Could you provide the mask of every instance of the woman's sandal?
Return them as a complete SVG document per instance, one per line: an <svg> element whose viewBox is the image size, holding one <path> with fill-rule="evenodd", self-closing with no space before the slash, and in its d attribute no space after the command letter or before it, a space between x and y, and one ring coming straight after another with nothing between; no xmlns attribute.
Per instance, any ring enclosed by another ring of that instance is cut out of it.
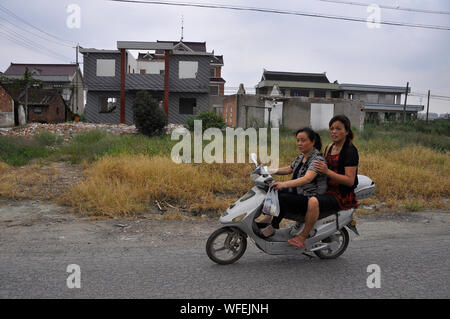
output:
<svg viewBox="0 0 450 319"><path fill-rule="evenodd" d="M291 239L287 241L287 243L298 248L305 248L305 245L299 241L294 237L292 238Z"/></svg>
<svg viewBox="0 0 450 319"><path fill-rule="evenodd" d="M274 235L275 233L275 229L269 224L268 226L263 229L260 230L260 233L263 238L268 238ZM263 232L270 227L272 230L272 232L268 235L264 234Z"/></svg>

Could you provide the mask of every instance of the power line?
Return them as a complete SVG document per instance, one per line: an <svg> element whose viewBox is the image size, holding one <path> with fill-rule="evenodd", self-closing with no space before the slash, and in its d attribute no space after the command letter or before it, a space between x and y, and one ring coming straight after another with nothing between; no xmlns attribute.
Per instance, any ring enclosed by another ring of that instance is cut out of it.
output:
<svg viewBox="0 0 450 319"><path fill-rule="evenodd" d="M24 41L28 46L30 46L35 49L41 49L42 51L46 51L55 57L59 57L57 58L61 60L65 60L68 58L56 52L51 50L48 48L38 43L33 41L3 24L0 24L0 28L11 34L20 40Z"/></svg>
<svg viewBox="0 0 450 319"><path fill-rule="evenodd" d="M158 5L175 6L192 7L216 9L223 9L241 11L248 11L266 13L302 16L347 21L360 22L367 23L367 19L354 17L337 16L324 14L284 10L267 8L249 7L229 5L213 4L196 3L180 2L158 1L128 0L106 0L106 1L137 4ZM427 29L444 30L449 31L450 27L446 26L430 25L416 24L381 20L376 23L387 25L409 27Z"/></svg>
<svg viewBox="0 0 450 319"><path fill-rule="evenodd" d="M383 9L396 10L412 12L423 13L433 14L450 15L450 11L439 11L423 9L407 8L398 6L394 6L380 5L377 6ZM358 6L362 6L367 7L371 5L372 4L349 1L327 0L317 0L317 1L333 3L340 4Z"/></svg>
<svg viewBox="0 0 450 319"><path fill-rule="evenodd" d="M48 41L61 46L69 47L74 48L70 45L68 45L42 36L36 33L30 31L21 26L16 24L10 20L4 17L1 17L0 15L0 19L2 19L7 22L12 26L22 30L36 37L38 37L46 41ZM0 9L1 11L1 7Z"/></svg>
<svg viewBox="0 0 450 319"><path fill-rule="evenodd" d="M73 47L76 45L74 42L68 41L52 34L45 31L33 25L27 21L18 16L13 12L5 7L1 5L0 6L0 10L11 16L20 21L35 29L40 32L60 41L64 43L69 44Z"/></svg>
<svg viewBox="0 0 450 319"><path fill-rule="evenodd" d="M24 38L19 37L11 35L6 29L2 28L0 28L0 34L3 34L4 37L14 43L22 47L30 50L35 52L38 51L38 52L47 56L50 56L59 60L63 61L67 61L67 58L60 55L55 55L50 51L44 52L46 51L40 48L41 47L36 47L28 43L28 40L24 40Z"/></svg>

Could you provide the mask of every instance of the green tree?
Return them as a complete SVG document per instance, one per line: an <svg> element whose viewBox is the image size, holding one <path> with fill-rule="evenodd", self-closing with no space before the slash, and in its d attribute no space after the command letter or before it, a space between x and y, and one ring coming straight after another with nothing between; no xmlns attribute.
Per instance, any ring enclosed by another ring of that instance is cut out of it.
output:
<svg viewBox="0 0 450 319"><path fill-rule="evenodd" d="M134 122L138 131L142 134L148 136L159 135L164 133L164 129L167 124L167 118L165 112L161 108L157 100L152 97L148 92L144 91L139 91L136 96L133 103L133 113Z"/></svg>
<svg viewBox="0 0 450 319"><path fill-rule="evenodd" d="M218 115L214 112L202 111L199 115L195 116L189 116L186 121L186 127L191 131L195 130L194 129L194 120L201 120L202 122L202 129L205 130L209 128L216 128L223 129L226 125L225 121L221 115Z"/></svg>

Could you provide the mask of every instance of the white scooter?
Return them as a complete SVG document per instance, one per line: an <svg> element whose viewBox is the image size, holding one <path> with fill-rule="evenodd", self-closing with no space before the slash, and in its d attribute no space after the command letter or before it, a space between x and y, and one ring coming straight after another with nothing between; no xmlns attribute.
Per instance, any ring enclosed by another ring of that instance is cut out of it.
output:
<svg viewBox="0 0 450 319"><path fill-rule="evenodd" d="M274 235L267 238L261 235L260 229L268 225L255 222L262 213L263 204L270 184L275 181L268 172L267 167L257 163L256 154L251 154L251 158L256 167L251 174L251 179L256 185L227 209L220 217L220 222L223 226L211 234L206 243L206 252L210 259L219 264L230 264L236 262L245 252L247 245L247 237L253 240L256 246L263 251L272 255L291 255L302 254L312 257L310 251L322 259L334 259L341 255L347 248L349 241L349 234L345 227L359 235L353 216L355 209L351 209L319 215L319 218L305 243L305 248L298 248L288 244L287 241L301 232L304 226L304 220L298 220L294 226L277 229ZM375 184L371 179L363 175L358 175L358 185L355 191L358 200L372 196L375 189Z"/></svg>

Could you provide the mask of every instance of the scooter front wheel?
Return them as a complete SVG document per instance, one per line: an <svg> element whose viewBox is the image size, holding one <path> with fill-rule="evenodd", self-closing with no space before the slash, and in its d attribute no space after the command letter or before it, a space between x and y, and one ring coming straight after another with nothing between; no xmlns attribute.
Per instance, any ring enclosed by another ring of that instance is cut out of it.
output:
<svg viewBox="0 0 450 319"><path fill-rule="evenodd" d="M243 255L245 251L247 246L247 242L246 235L242 233L239 229L231 227L224 227L217 230L210 235L206 244L206 251L209 258L213 261L217 263L222 265L231 264L237 261Z"/></svg>

